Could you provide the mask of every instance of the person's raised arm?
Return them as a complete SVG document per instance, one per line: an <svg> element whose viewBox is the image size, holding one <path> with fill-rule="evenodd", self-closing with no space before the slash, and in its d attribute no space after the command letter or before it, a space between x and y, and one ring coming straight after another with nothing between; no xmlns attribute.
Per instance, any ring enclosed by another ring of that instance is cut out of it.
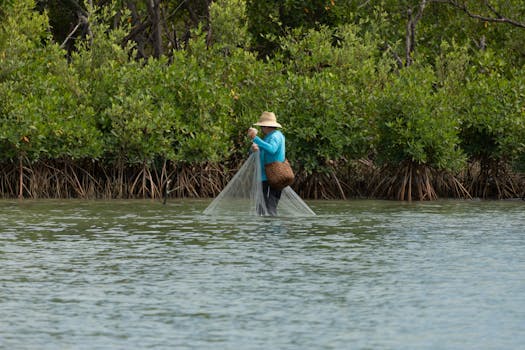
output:
<svg viewBox="0 0 525 350"><path fill-rule="evenodd" d="M280 139L277 137L271 137L268 142L265 142L264 140L257 136L253 137L253 142L259 146L259 148L260 148L271 154L275 154L278 151L280 143Z"/></svg>

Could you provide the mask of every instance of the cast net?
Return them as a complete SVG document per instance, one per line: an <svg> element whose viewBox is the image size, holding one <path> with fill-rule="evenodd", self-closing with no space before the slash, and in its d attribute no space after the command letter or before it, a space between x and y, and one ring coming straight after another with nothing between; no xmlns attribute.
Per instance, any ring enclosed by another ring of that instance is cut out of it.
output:
<svg viewBox="0 0 525 350"><path fill-rule="evenodd" d="M265 216L269 215L264 199L261 181L261 167L259 159L259 152L253 152L245 162L227 185L205 210L204 213L210 215L254 215ZM282 190L281 196L277 208L277 216L314 216L315 214L301 198L288 186Z"/></svg>

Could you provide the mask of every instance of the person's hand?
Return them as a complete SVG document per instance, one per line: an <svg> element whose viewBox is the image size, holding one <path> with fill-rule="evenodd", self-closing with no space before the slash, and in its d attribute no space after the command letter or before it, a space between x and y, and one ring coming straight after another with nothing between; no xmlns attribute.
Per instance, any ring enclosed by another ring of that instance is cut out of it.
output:
<svg viewBox="0 0 525 350"><path fill-rule="evenodd" d="M257 129L253 128L249 128L248 131L248 136L252 139L256 137L257 135L257 131L258 133Z"/></svg>
<svg viewBox="0 0 525 350"><path fill-rule="evenodd" d="M251 147L252 151L255 152L259 151L259 146L257 144L253 143Z"/></svg>

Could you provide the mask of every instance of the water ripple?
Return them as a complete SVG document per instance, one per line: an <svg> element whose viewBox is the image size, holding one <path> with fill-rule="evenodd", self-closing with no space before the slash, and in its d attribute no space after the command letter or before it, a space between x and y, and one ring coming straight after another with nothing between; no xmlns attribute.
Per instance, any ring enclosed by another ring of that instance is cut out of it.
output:
<svg viewBox="0 0 525 350"><path fill-rule="evenodd" d="M310 349L518 349L525 340L525 241L523 229L525 211L522 202L443 201L428 203L404 203L377 201L309 202L319 216L297 220L290 218L212 217L201 214L208 201L172 202L165 206L148 201L79 202L73 201L29 201L25 202L0 202L0 265L0 349Z"/></svg>

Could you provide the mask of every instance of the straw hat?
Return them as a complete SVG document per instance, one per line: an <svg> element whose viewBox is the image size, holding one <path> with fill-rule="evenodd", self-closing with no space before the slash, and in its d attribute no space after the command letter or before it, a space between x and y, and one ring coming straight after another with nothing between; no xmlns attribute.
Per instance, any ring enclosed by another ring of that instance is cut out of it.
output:
<svg viewBox="0 0 525 350"><path fill-rule="evenodd" d="M269 112L265 111L261 115L258 122L253 125L258 126L262 126L269 127L282 128L281 124L277 122L275 114L273 112Z"/></svg>

